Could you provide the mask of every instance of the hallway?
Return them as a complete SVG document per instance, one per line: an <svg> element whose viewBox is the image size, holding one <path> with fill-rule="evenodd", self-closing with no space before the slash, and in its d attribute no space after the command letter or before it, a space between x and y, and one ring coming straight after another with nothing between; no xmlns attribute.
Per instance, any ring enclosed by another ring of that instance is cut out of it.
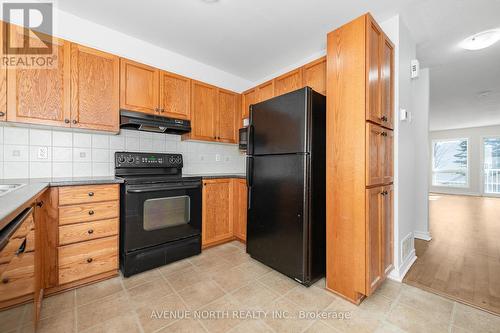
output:
<svg viewBox="0 0 500 333"><path fill-rule="evenodd" d="M435 194L431 194L429 206L430 216L430 232L433 239L429 242L419 240L415 241L417 260L404 279L405 283L496 313L500 315L500 198L492 198Z"/></svg>

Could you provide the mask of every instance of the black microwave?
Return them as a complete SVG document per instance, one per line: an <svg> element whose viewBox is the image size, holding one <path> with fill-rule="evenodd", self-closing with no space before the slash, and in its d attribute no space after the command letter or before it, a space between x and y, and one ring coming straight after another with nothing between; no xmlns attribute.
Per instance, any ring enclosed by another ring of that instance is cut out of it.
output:
<svg viewBox="0 0 500 333"><path fill-rule="evenodd" d="M239 149L241 150L245 150L247 149L248 139L248 127L244 127L239 129Z"/></svg>

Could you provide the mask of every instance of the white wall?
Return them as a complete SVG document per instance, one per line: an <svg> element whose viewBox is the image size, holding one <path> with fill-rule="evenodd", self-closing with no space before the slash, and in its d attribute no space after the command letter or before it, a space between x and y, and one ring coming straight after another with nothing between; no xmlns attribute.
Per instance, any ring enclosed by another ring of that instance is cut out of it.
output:
<svg viewBox="0 0 500 333"><path fill-rule="evenodd" d="M190 141L181 141L179 135L173 135L124 130L117 135L35 127L19 126L12 126L8 124L0 124L0 179L26 178L110 176L114 174L114 151L131 151L168 153L181 153L184 158L184 164L183 173L245 173L245 156L238 151L237 145L209 143ZM47 147L49 153L46 159L38 158L38 147Z"/></svg>
<svg viewBox="0 0 500 333"><path fill-rule="evenodd" d="M469 186L466 188L438 187L430 185L430 192L457 194L474 195L481 195L482 191L482 168L481 164L482 156L482 141L483 137L500 137L500 125L495 126L477 127L470 128L436 131L431 131L429 137L429 150L432 151L432 141L438 139L447 139L468 138L469 170ZM427 171L430 179L432 179L432 158L427 164L428 168Z"/></svg>
<svg viewBox="0 0 500 333"><path fill-rule="evenodd" d="M413 103L414 84L410 78L410 60L416 58L416 45L409 31L397 14L395 17L381 23L381 27L395 45L395 108L394 112L395 126L394 133L395 137L394 156L395 163L394 180L394 192L395 196L394 207L394 257L395 269L391 272L390 277L397 280L402 280L407 271L416 259L413 240L416 222L415 161L415 148L418 140L415 122L400 122L399 117L399 109L403 108L411 112L414 108ZM409 247L408 254L403 257L403 243L404 239L409 239Z"/></svg>
<svg viewBox="0 0 500 333"><path fill-rule="evenodd" d="M430 155L429 146L424 143L428 142L429 132L429 110L430 74L429 69L421 69L418 79L414 80L413 101L413 120L415 128L415 134L418 141L415 148L415 164L416 162L415 177L416 181L415 186L415 192L416 208L415 215L416 219L415 232L415 237L424 240L430 240L429 227L429 203L428 196L430 179L428 173L428 169L422 166L430 165Z"/></svg>

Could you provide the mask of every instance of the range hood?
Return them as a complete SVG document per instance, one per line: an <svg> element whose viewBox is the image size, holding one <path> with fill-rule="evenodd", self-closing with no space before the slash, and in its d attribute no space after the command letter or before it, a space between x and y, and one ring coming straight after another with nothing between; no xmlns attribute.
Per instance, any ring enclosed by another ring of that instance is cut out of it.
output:
<svg viewBox="0 0 500 333"><path fill-rule="evenodd" d="M120 113L120 129L128 129L160 133L181 134L187 133L191 131L190 121L188 120L178 119L136 112L121 110Z"/></svg>

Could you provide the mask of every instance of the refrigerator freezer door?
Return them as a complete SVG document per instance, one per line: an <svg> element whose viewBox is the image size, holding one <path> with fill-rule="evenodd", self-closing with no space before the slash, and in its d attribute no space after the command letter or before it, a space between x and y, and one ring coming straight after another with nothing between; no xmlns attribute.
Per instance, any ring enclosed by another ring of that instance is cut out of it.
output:
<svg viewBox="0 0 500 333"><path fill-rule="evenodd" d="M286 153L309 152L309 143L307 137L308 132L307 128L311 122L308 119L308 96L310 93L310 88L305 88L253 105L252 107L250 124L251 128L249 151L249 155L288 154Z"/></svg>
<svg viewBox="0 0 500 333"><path fill-rule="evenodd" d="M247 232L247 252L255 259L294 279L304 281L306 277L306 246L304 210L305 204L305 171L309 156L302 154L289 154L285 155L253 156L253 173L249 196L251 201L248 213Z"/></svg>

